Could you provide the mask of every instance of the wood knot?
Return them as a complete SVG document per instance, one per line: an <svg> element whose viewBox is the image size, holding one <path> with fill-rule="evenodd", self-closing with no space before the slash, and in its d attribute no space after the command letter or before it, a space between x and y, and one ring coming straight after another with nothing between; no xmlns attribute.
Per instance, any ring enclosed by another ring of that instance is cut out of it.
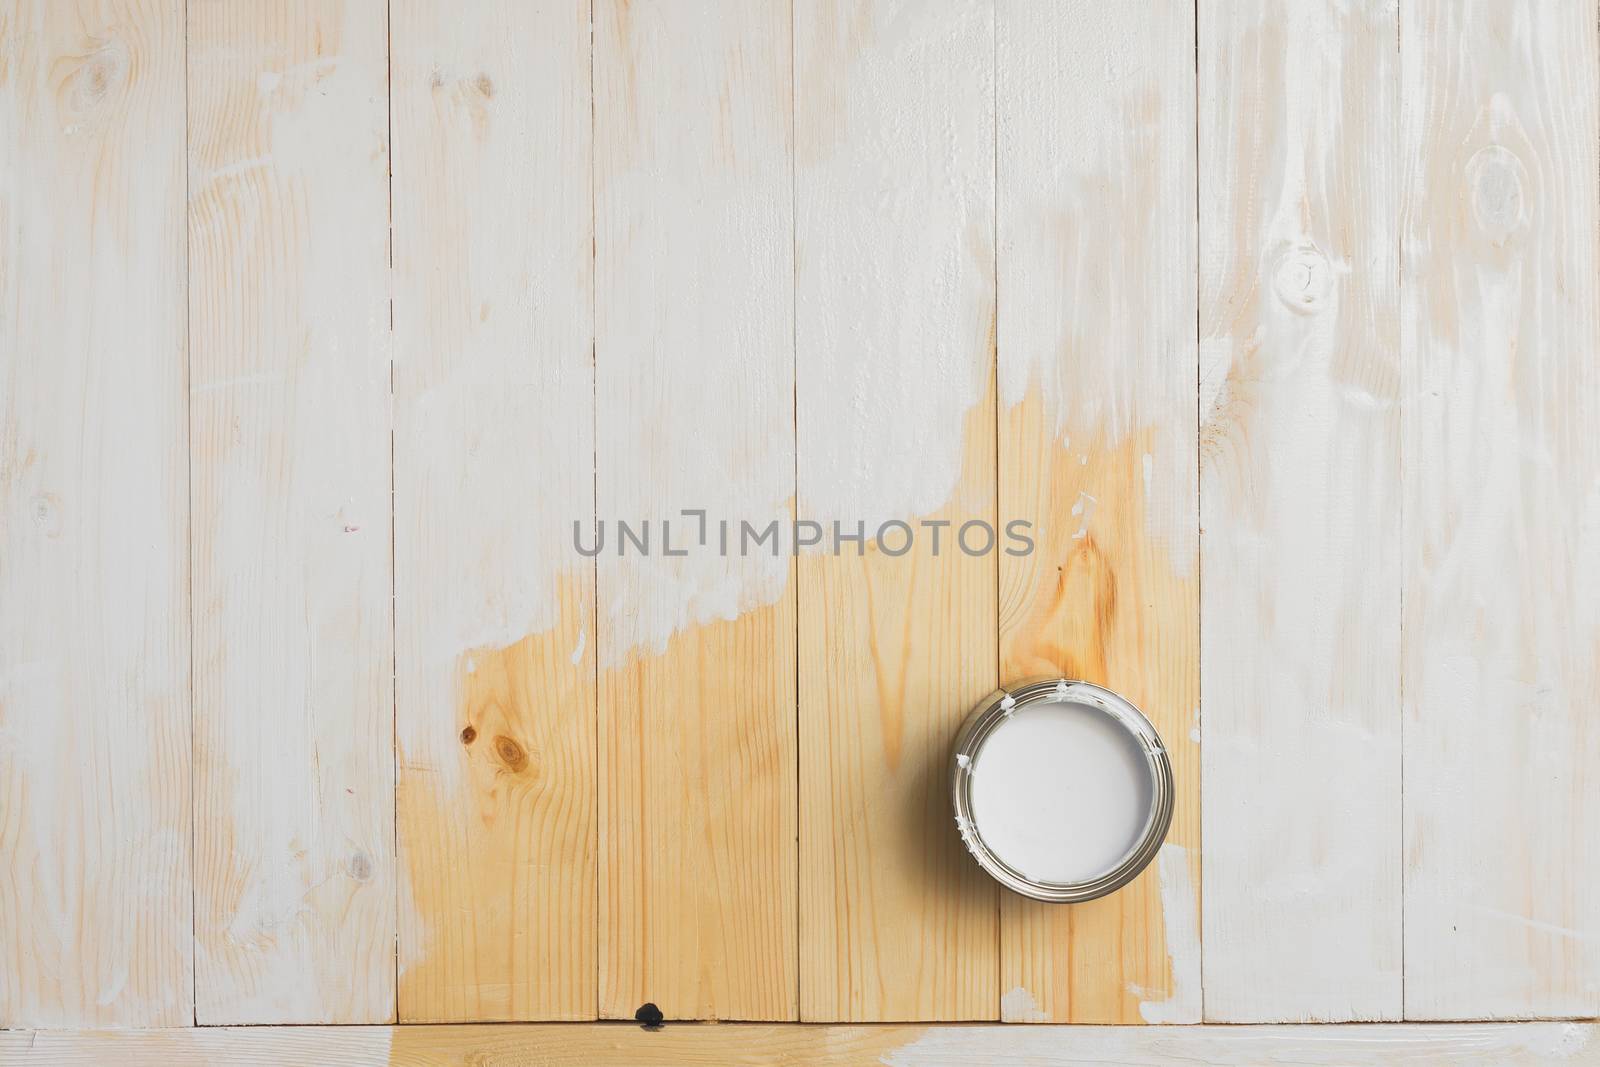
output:
<svg viewBox="0 0 1600 1067"><path fill-rule="evenodd" d="M102 106L114 93L126 83L130 64L126 48L120 41L109 41L95 51L83 57L67 77L60 92L59 103L62 114L73 125L73 121L91 113Z"/></svg>
<svg viewBox="0 0 1600 1067"><path fill-rule="evenodd" d="M373 874L373 866L372 861L366 853L358 850L350 855L348 862L348 872L350 877L356 881L361 882L369 881Z"/></svg>
<svg viewBox="0 0 1600 1067"><path fill-rule="evenodd" d="M497 735L494 740L494 751L497 758L509 769L514 772L519 772L525 769L528 763L528 757L522 746L516 740L504 735Z"/></svg>
<svg viewBox="0 0 1600 1067"><path fill-rule="evenodd" d="M30 500L29 508L34 525L48 538L53 539L58 538L62 530L62 522L58 497L52 493L45 492L37 494Z"/></svg>
<svg viewBox="0 0 1600 1067"><path fill-rule="evenodd" d="M1527 220L1526 188L1528 177L1527 169L1515 153L1501 145L1488 145L1475 152L1467 162L1465 174L1469 189L1474 218L1478 226L1493 244L1500 246L1525 227Z"/></svg>
<svg viewBox="0 0 1600 1067"><path fill-rule="evenodd" d="M1273 289L1277 296L1290 310L1303 314L1312 314L1326 307L1333 289L1333 274L1331 265L1323 252L1310 242L1303 242L1286 248L1278 255L1273 273Z"/></svg>
<svg viewBox="0 0 1600 1067"><path fill-rule="evenodd" d="M477 733L476 728L469 724L461 730L460 736L461 742L466 745L470 745L477 739Z"/></svg>
<svg viewBox="0 0 1600 1067"><path fill-rule="evenodd" d="M495 86L493 80L485 73L480 73L473 82L474 87L479 94L485 99L492 99L495 94Z"/></svg>

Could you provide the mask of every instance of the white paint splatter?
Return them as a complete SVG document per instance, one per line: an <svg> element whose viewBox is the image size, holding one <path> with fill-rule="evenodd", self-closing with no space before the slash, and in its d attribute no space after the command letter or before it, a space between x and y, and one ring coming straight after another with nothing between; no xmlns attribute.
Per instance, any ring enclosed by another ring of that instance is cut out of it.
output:
<svg viewBox="0 0 1600 1067"><path fill-rule="evenodd" d="M575 666L581 662L586 647L587 637L587 627L580 627L576 646L570 656L570 660Z"/></svg>
<svg viewBox="0 0 1600 1067"><path fill-rule="evenodd" d="M1078 498L1071 509L1071 514L1079 518L1080 526L1077 532L1072 535L1073 540L1083 539L1086 535L1097 504L1097 499L1088 493L1080 491Z"/></svg>
<svg viewBox="0 0 1600 1067"><path fill-rule="evenodd" d="M1192 1023L1200 1021L1200 944L1198 924L1198 902L1189 867L1186 848L1172 843L1162 845L1157 859L1166 947L1172 973L1172 993L1163 1001L1141 1000L1140 1015L1147 1023ZM1148 991L1134 990L1136 996L1146 996Z"/></svg>
<svg viewBox="0 0 1600 1067"><path fill-rule="evenodd" d="M993 296L994 129L992 113L961 104L993 96L991 12L976 4L952 5L865 5L858 30L874 47L849 50L841 77L852 87L838 120L803 124L795 131L803 164L801 218L825 218L821 225L801 225L795 315L800 351L799 397L800 505L803 517L823 522L865 520L872 530L884 521L932 515L955 494L966 455L965 419L990 393ZM906 73L915 70L944 71L937 87Z"/></svg>
<svg viewBox="0 0 1600 1067"><path fill-rule="evenodd" d="M1049 1015L1041 1009L1033 995L1023 987L1018 986L1005 993L1001 1000L1001 1021L1008 1022L1038 1023L1049 1021Z"/></svg>

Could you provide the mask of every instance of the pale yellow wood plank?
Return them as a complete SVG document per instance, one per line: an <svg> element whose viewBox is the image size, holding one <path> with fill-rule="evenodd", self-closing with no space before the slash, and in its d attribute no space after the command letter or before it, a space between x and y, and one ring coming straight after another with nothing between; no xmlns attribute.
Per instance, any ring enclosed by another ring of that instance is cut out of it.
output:
<svg viewBox="0 0 1600 1067"><path fill-rule="evenodd" d="M1385 2L1206 2L1200 6L1202 347L1203 657L1206 1018L1224 1022L1395 1020L1401 1008L1399 463L1397 222L1398 218L1396 9Z"/></svg>
<svg viewBox="0 0 1600 1067"><path fill-rule="evenodd" d="M181 3L0 3L0 1028L168 1025L189 1022L192 1010L188 585L184 307L183 20Z"/></svg>
<svg viewBox="0 0 1600 1067"><path fill-rule="evenodd" d="M601 821L600 1015L629 1018L648 1001L670 1017L784 1019L796 1016L794 599L788 554L721 552L718 524L789 522L793 489L791 39L788 7L759 0L733 3L600 0L594 9L597 509L610 537L598 561ZM652 526L649 556L619 542L618 520ZM704 509L704 535L682 509Z"/></svg>
<svg viewBox="0 0 1600 1067"><path fill-rule="evenodd" d="M133 1067L245 1067L252 1064L335 1063L345 1067L426 1067L469 1064L479 1067L585 1067L634 1064L667 1067L779 1064L836 1067L878 1063L896 1067L970 1067L974 1064L1024 1063L1038 1067L1253 1064L1384 1067L1397 1062L1446 1063L1460 1067L1543 1067L1594 1063L1600 1036L1593 1024L1523 1023L1507 1024L1295 1026L963 1026L671 1025L655 1033L630 1025L582 1024L373 1027L269 1027L128 1032L0 1032L0 1064L70 1066L115 1062Z"/></svg>
<svg viewBox="0 0 1600 1067"><path fill-rule="evenodd" d="M572 550L570 524L593 516L589 13L585 0L533 5L514 0L466 6L432 0L403 0L393 5L397 709L400 938L399 1016L404 1021L595 1017L596 1008L596 791L592 563Z"/></svg>
<svg viewBox="0 0 1600 1067"><path fill-rule="evenodd" d="M1108 898L1081 905L1048 905L1002 894L1002 1019L1020 1022L1194 1022L1199 1020L1199 821L1197 536L1193 15L1188 5L1160 2L1091 6L1031 0L999 7L998 94L1000 517L1033 523L1034 552L1000 557L1001 677L1007 684L1049 674L1089 680L1122 693L1152 719L1170 752L1177 788L1175 813L1163 853L1136 881Z"/></svg>
<svg viewBox="0 0 1600 1067"><path fill-rule="evenodd" d="M1596 6L1592 0L1407 3L1401 10L1402 158L1405 184L1402 336L1404 381L1405 1013L1410 1018L1594 1015L1600 1005L1600 841L1593 822L1600 807L1600 457L1600 230Z"/></svg>
<svg viewBox="0 0 1600 1067"><path fill-rule="evenodd" d="M961 848L950 811L948 759L955 731L973 704L996 688L995 560L960 552L955 538L966 521L994 523L993 276L993 7L984 1L912 6L801 0L796 4L797 390L799 512L819 527L825 544L801 557L800 631L801 1009L804 1020L981 1019L997 1015L996 887ZM834 555L834 530L872 540L883 522L910 522L859 554L850 542Z"/></svg>
<svg viewBox="0 0 1600 1067"><path fill-rule="evenodd" d="M194 626L197 1015L200 1022L374 1022L394 1018L394 925L389 302L385 5L377 0L259 4L190 0L189 9L190 296Z"/></svg>

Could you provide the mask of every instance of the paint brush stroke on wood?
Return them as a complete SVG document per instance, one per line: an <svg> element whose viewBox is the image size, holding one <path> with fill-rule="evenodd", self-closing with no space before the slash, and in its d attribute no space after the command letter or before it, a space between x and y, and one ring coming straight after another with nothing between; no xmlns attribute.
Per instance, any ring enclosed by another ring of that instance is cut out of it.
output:
<svg viewBox="0 0 1600 1067"><path fill-rule="evenodd" d="M184 337L183 18L179 2L140 5L65 3L0 5L0 1026L173 1026L192 1020L191 859L186 358Z"/></svg>
<svg viewBox="0 0 1600 1067"><path fill-rule="evenodd" d="M1396 13L1393 4L1266 3L1201 4L1201 348L1204 781L1206 1018L1231 1022L1385 1020L1401 1015L1399 463L1398 354Z"/></svg>
<svg viewBox="0 0 1600 1067"><path fill-rule="evenodd" d="M307 1L271 6L196 1L188 6L190 208L189 213L194 639L196 1017L200 1023L390 1021L395 1014L393 705L387 55L385 5L377 0L335 4Z"/></svg>
<svg viewBox="0 0 1600 1067"><path fill-rule="evenodd" d="M1405 740L1405 1007L1408 1017L1593 1016L1600 1006L1600 837L1593 826L1600 803L1600 559L1595 549L1600 518L1600 216L1600 78L1594 3L1487 2L1410 4L1402 15L1401 64L1405 206L1403 225Z"/></svg>

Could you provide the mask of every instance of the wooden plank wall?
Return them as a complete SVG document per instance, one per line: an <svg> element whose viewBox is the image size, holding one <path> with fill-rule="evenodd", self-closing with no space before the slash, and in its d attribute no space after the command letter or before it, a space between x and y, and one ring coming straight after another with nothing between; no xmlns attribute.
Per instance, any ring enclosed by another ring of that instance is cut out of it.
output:
<svg viewBox="0 0 1600 1067"><path fill-rule="evenodd" d="M1126 695L1153 720L1170 751L1178 790L1173 825L1161 857L1129 887L1103 900L1064 909L1002 894L1002 1018L1022 1022L1197 1022L1200 1016L1197 533L1196 450L1194 28L1191 9L1179 4L1091 6L1033 0L1002 5L999 38L999 512L1003 522L1031 522L1034 552L999 556L1003 680L1062 675L1094 681Z"/></svg>
<svg viewBox="0 0 1600 1067"><path fill-rule="evenodd" d="M1407 8L1402 26L1403 308L1405 699L1405 1011L1417 1018L1595 1015L1600 1007L1600 849L1593 818L1600 805L1600 561L1594 542L1600 526L1600 225L1596 9L1588 1L1419 3Z"/></svg>
<svg viewBox="0 0 1600 1067"><path fill-rule="evenodd" d="M399 868L399 1019L413 1021L594 1017L596 1000L596 794L593 563L570 551L570 526L593 518L592 262L589 29L584 5L505 3L450 5L410 0L392 4L393 180L395 385L396 737Z"/></svg>
<svg viewBox="0 0 1600 1067"><path fill-rule="evenodd" d="M763 0L700 2L597 0L595 11L595 163L597 506L613 540L599 557L600 753L600 1015L627 1019L648 1002L671 1018L793 1019L796 1015L795 670L794 596L787 553L717 553L718 536L681 510L703 510L705 522L789 520L794 489L793 287L790 26L786 7ZM653 555L629 554L617 522L654 525Z"/></svg>
<svg viewBox="0 0 1600 1067"><path fill-rule="evenodd" d="M1044 0L491 2L0 1L0 1027L629 1018L648 1001L672 1019L1155 1022L1591 1017L1600 1010L1600 841L1587 826L1600 804L1600 570L1588 545L1599 528L1600 68L1596 0L1055 3ZM1003 896L962 853L947 816L947 744L968 709L1002 682L1060 670L1123 690L1157 722L1173 753L1180 799L1168 847L1136 884L1096 905L1048 909ZM777 1052L971 1059L952 1031L906 1032L903 1045L826 1029L751 1031ZM1584 1054L1587 1029L1522 1038L1425 1046L1499 1062ZM963 551L964 524L1031 522L1031 556ZM452 1031L371 1031L383 1054L447 1055ZM741 530L800 518L804 534L741 552ZM326 1031L264 1032L261 1049L305 1048ZM652 523L650 554L623 545L618 522ZM1083 1047L1140 1061L1160 1038ZM1043 1038L1006 1036L1017 1056L1044 1055ZM238 1058L221 1043L163 1055Z"/></svg>
<svg viewBox="0 0 1600 1067"><path fill-rule="evenodd" d="M800 621L801 1017L807 1021L996 1018L996 888L965 854L950 825L948 745L968 710L996 688L995 559L960 552L956 538L967 521L994 522L994 248L993 5L985 0L906 6L797 0L795 8L796 254L796 345L799 515L818 526L823 545L801 558ZM871 538L888 519L917 523L872 545L835 542L835 531Z"/></svg>
<svg viewBox="0 0 1600 1067"><path fill-rule="evenodd" d="M184 27L181 3L0 4L0 933L0 1026L181 1025L192 1018L191 859L186 356L184 334Z"/></svg>
<svg viewBox="0 0 1600 1067"><path fill-rule="evenodd" d="M374 1023L394 1019L394 850L387 62L386 9L379 0L303 0L272 6L196 0L188 5L189 304L193 564L196 1018L199 1023Z"/></svg>
<svg viewBox="0 0 1600 1067"><path fill-rule="evenodd" d="M1205 986L1207 1019L1235 1022L1395 1019L1401 1014L1399 424L1396 9L1385 3L1266 3L1202 2L1200 68L1202 606L1204 750Z"/></svg>

